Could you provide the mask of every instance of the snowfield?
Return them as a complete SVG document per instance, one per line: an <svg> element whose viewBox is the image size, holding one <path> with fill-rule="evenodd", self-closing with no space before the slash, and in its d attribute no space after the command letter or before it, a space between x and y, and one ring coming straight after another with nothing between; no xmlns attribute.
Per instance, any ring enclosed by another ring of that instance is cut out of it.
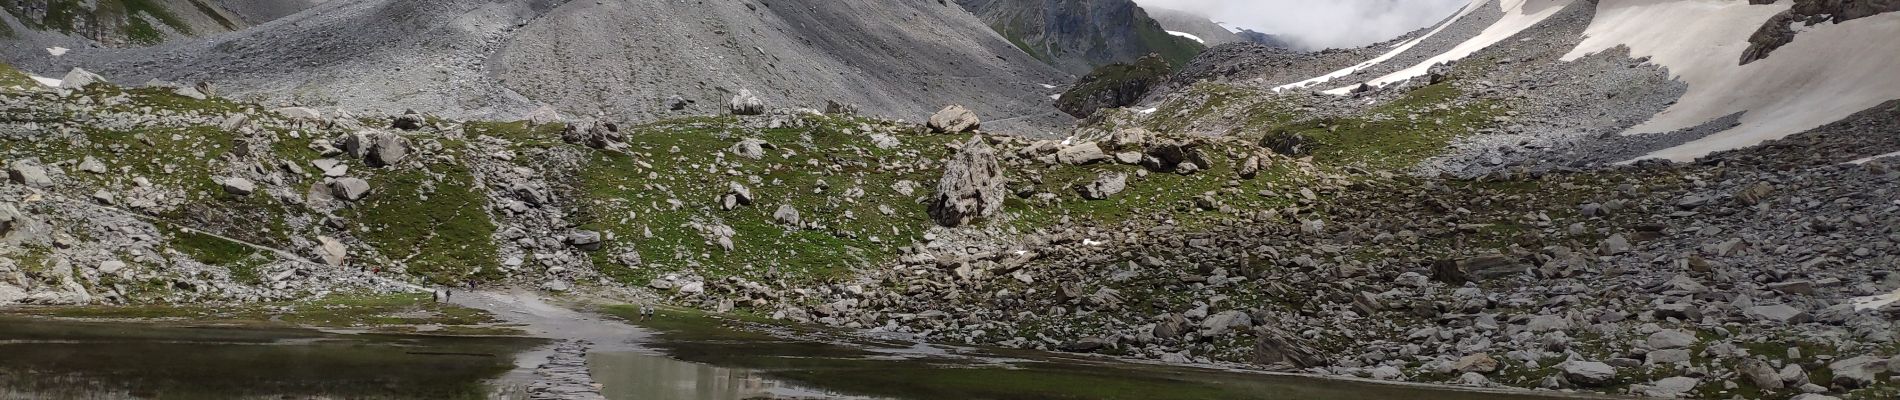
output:
<svg viewBox="0 0 1900 400"><path fill-rule="evenodd" d="M1187 38L1195 41L1202 44L1206 44L1206 41L1200 37L1186 32L1174 31L1165 31L1170 35Z"/></svg>
<svg viewBox="0 0 1900 400"><path fill-rule="evenodd" d="M1403 42L1384 54L1367 61L1314 78L1277 87L1272 90L1278 93L1287 90L1304 88L1329 82L1333 80L1351 75L1365 69L1378 65L1407 51L1458 22L1465 17L1480 9L1489 0L1473 0L1456 15L1427 33L1416 38Z"/></svg>
<svg viewBox="0 0 1900 400"><path fill-rule="evenodd" d="M1738 126L1686 144L1641 156L1686 162L1713 152L1751 146L1818 127L1900 96L1900 79L1895 79L1895 65L1900 65L1900 42L1892 39L1900 29L1900 14L1883 14L1836 24L1817 24L1763 60L1741 66L1739 60L1752 33L1774 15L1789 8L1790 4L1751 5L1746 2L1707 0L1602 0L1585 40L1564 59L1571 60L1618 46L1629 46L1633 57L1650 57L1650 61L1668 68L1675 78L1688 84L1688 92L1676 104L1624 133L1628 135L1668 132L1698 125L1733 113L1744 112Z"/></svg>
<svg viewBox="0 0 1900 400"><path fill-rule="evenodd" d="M1516 35L1543 21L1571 4L1574 0L1502 0L1499 5L1505 13L1503 18L1483 31L1478 36L1464 42L1443 53L1407 68L1372 80L1364 83L1374 86L1383 86L1408 80L1427 74L1432 66L1459 60ZM1359 84L1353 84L1325 91L1329 94L1340 95L1348 94Z"/></svg>

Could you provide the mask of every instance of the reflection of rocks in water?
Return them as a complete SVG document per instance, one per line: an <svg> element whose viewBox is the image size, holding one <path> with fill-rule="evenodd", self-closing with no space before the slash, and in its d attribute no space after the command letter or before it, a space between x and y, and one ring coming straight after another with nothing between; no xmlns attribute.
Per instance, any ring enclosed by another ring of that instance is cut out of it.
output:
<svg viewBox="0 0 1900 400"><path fill-rule="evenodd" d="M765 377L761 372L741 369L732 369L675 360L659 356L630 353L600 353L592 355L591 361L596 379L602 384L602 393L609 399L680 399L687 400L766 399L871 399L866 397L850 396L799 386Z"/></svg>
<svg viewBox="0 0 1900 400"><path fill-rule="evenodd" d="M536 369L537 379L528 389L530 399L565 400L606 400L600 393L599 385L595 383L590 374L587 363L587 349L591 343L583 340L573 340L559 344L546 363Z"/></svg>

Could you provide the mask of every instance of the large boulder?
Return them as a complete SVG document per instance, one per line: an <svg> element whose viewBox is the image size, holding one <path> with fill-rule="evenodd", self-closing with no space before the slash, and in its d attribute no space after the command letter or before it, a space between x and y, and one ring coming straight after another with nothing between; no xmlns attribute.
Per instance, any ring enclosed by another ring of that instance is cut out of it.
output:
<svg viewBox="0 0 1900 400"><path fill-rule="evenodd" d="M1107 160L1111 157L1103 151L1097 143L1093 142L1088 142L1063 148L1057 152L1057 158L1060 162L1071 165L1082 165Z"/></svg>
<svg viewBox="0 0 1900 400"><path fill-rule="evenodd" d="M1574 384L1589 387L1601 386L1609 383L1615 379L1617 372L1615 368L1602 362L1571 360L1558 365L1565 379Z"/></svg>
<svg viewBox="0 0 1900 400"><path fill-rule="evenodd" d="M1121 192L1126 189L1128 176L1121 172L1111 172L1103 174L1090 184L1083 185L1077 188L1078 192L1086 199L1095 200L1103 200Z"/></svg>
<svg viewBox="0 0 1900 400"><path fill-rule="evenodd" d="M762 100L747 89L742 89L734 96L729 100L729 112L734 115L761 115L765 113L766 107Z"/></svg>
<svg viewBox="0 0 1900 400"><path fill-rule="evenodd" d="M977 219L992 216L1002 208L1006 191L1001 167L995 150L981 137L972 137L944 166L944 174L940 180L935 195L929 205L929 213L937 224L947 227L956 227L966 225Z"/></svg>
<svg viewBox="0 0 1900 400"><path fill-rule="evenodd" d="M238 196L248 196L256 190L256 184L249 179L237 177L222 179L220 182L222 187L227 193Z"/></svg>
<svg viewBox="0 0 1900 400"><path fill-rule="evenodd" d="M7 168L8 180L13 183L35 188L42 188L51 186L54 183L44 168L38 165L25 162L14 162Z"/></svg>
<svg viewBox="0 0 1900 400"><path fill-rule="evenodd" d="M617 125L611 122L589 121L584 121L566 125L561 134L563 141L570 144L583 145L594 149L617 150L623 149L628 146L624 142L624 137L620 132Z"/></svg>
<svg viewBox="0 0 1900 400"><path fill-rule="evenodd" d="M81 68L74 68L63 77L60 84L60 88L71 89L81 89L96 84L102 84L109 83L105 78L101 76Z"/></svg>
<svg viewBox="0 0 1900 400"><path fill-rule="evenodd" d="M374 167L384 167L396 164L406 158L410 150L408 141L397 133L368 129L364 129L343 136L334 141L341 145L342 150L354 157L361 158L365 164Z"/></svg>
<svg viewBox="0 0 1900 400"><path fill-rule="evenodd" d="M359 178L339 178L329 183L332 194L337 198L349 201L356 201L366 197L370 190L370 186L368 182Z"/></svg>
<svg viewBox="0 0 1900 400"><path fill-rule="evenodd" d="M942 133L964 133L980 129L981 122L975 113L960 105L951 105L941 110L929 118L927 125L933 132Z"/></svg>
<svg viewBox="0 0 1900 400"><path fill-rule="evenodd" d="M321 259L327 264L333 266L342 266L347 261L348 255L348 250L346 245L339 240L326 236L317 236L318 244L316 250Z"/></svg>
<svg viewBox="0 0 1900 400"><path fill-rule="evenodd" d="M1300 341L1296 336L1283 331L1268 323L1255 324L1256 340L1252 361L1257 364L1268 365L1283 365L1299 368L1324 367L1327 363L1326 359L1321 356L1322 352Z"/></svg>

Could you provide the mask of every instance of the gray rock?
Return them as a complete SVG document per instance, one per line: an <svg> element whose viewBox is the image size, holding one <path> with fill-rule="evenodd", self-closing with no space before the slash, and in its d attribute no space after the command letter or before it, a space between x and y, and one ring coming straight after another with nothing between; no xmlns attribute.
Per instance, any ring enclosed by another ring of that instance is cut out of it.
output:
<svg viewBox="0 0 1900 400"><path fill-rule="evenodd" d="M626 146L624 135L619 131L617 123L589 120L566 125L563 129L561 136L563 141L570 144L584 145L590 148L617 151L623 150Z"/></svg>
<svg viewBox="0 0 1900 400"><path fill-rule="evenodd" d="M603 237L601 233L595 231L585 230L575 230L567 235L566 242L571 245L577 248L588 251L593 251L600 250L603 246Z"/></svg>
<svg viewBox="0 0 1900 400"><path fill-rule="evenodd" d="M221 185L226 192L233 195L242 196L248 196L256 190L256 184L250 180L245 178L232 177L221 180Z"/></svg>
<svg viewBox="0 0 1900 400"><path fill-rule="evenodd" d="M1687 377L1671 377L1658 380L1646 385L1635 385L1631 391L1650 397L1673 398L1679 397L1695 389L1700 383L1699 379Z"/></svg>
<svg viewBox="0 0 1900 400"><path fill-rule="evenodd" d="M95 174L103 174L107 172L107 168L105 164L96 158L89 156L85 156L82 161L77 167L78 170Z"/></svg>
<svg viewBox="0 0 1900 400"><path fill-rule="evenodd" d="M1106 199L1125 190L1127 186L1127 174L1120 172L1111 172L1103 174L1089 184L1079 187L1078 191L1084 198L1092 200L1101 200Z"/></svg>
<svg viewBox="0 0 1900 400"><path fill-rule="evenodd" d="M1218 336L1226 333L1231 330L1244 329L1252 326L1252 321L1246 313L1238 310L1231 310L1211 315L1201 323L1200 335L1204 337Z"/></svg>
<svg viewBox="0 0 1900 400"><path fill-rule="evenodd" d="M763 115L766 111L766 106L762 99L753 94L749 89L741 89L738 93L731 98L728 104L728 111L734 115Z"/></svg>
<svg viewBox="0 0 1900 400"><path fill-rule="evenodd" d="M928 118L927 126L935 133L964 133L980 129L982 123L975 113L960 105L950 105Z"/></svg>
<svg viewBox="0 0 1900 400"><path fill-rule="evenodd" d="M271 111L285 118L295 120L318 120L322 119L322 113L314 109L303 107L282 107Z"/></svg>
<svg viewBox="0 0 1900 400"><path fill-rule="evenodd" d="M1558 365L1565 379L1574 384L1591 387L1604 385L1610 382L1615 378L1617 370L1609 365L1601 362L1571 360Z"/></svg>
<svg viewBox="0 0 1900 400"><path fill-rule="evenodd" d="M327 264L333 266L340 266L344 265L348 257L347 247L341 242L333 238L326 236L317 236L318 241L317 252L321 259Z"/></svg>
<svg viewBox="0 0 1900 400"><path fill-rule="evenodd" d="M1165 315L1156 324L1152 332L1156 338L1167 339L1173 339L1178 338L1187 332L1188 326L1188 321L1182 315L1170 313Z"/></svg>
<svg viewBox="0 0 1900 400"><path fill-rule="evenodd" d="M9 166L8 171L8 177L10 182L35 188L43 188L52 186L53 182L45 169L38 165L32 164L26 162L16 161Z"/></svg>
<svg viewBox="0 0 1900 400"><path fill-rule="evenodd" d="M410 151L408 141L400 135L392 132L377 132L368 136L369 142L364 153L364 163L372 167L384 167L396 164L406 158Z"/></svg>
<svg viewBox="0 0 1900 400"><path fill-rule="evenodd" d="M1600 254L1605 255L1619 255L1629 253L1632 249L1631 243L1622 234L1615 234L1603 241L1600 246Z"/></svg>
<svg viewBox="0 0 1900 400"><path fill-rule="evenodd" d="M1758 388L1771 391L1784 388L1785 384L1782 378L1773 368L1770 364L1758 358L1749 358L1741 361L1736 368L1737 372L1746 378Z"/></svg>
<svg viewBox="0 0 1900 400"><path fill-rule="evenodd" d="M977 219L991 216L1002 209L1006 191L1001 167L994 149L980 137L974 137L963 145L959 151L944 164L944 174L940 180L935 194L929 205L929 213L937 224L947 227L957 227L966 225Z"/></svg>
<svg viewBox="0 0 1900 400"><path fill-rule="evenodd" d="M1464 356L1456 361L1452 367L1453 371L1470 373L1474 372L1479 373L1489 373L1497 370L1500 366L1500 362L1487 354L1481 353Z"/></svg>
<svg viewBox="0 0 1900 400"><path fill-rule="evenodd" d="M1109 160L1109 156L1094 142L1088 142L1068 147L1062 149L1057 152L1057 158L1060 162L1071 165L1082 165L1100 161Z"/></svg>
<svg viewBox="0 0 1900 400"><path fill-rule="evenodd" d="M773 214L774 219L783 224L798 228L802 223L800 213L796 208L789 204L781 204Z"/></svg>
<svg viewBox="0 0 1900 400"><path fill-rule="evenodd" d="M1864 355L1841 360L1830 363L1828 367L1833 377L1831 383L1846 388L1864 388L1873 385L1876 381L1877 375L1886 372L1884 365L1885 360L1873 356Z"/></svg>
<svg viewBox="0 0 1900 400"><path fill-rule="evenodd" d="M1648 337L1646 342L1649 347L1653 349L1676 349L1687 348L1695 344L1698 341L1694 335L1677 330L1664 330L1653 333Z"/></svg>
<svg viewBox="0 0 1900 400"><path fill-rule="evenodd" d="M1645 354L1645 365L1666 365L1686 362L1691 359L1691 352L1687 349L1669 349L1667 350L1655 350Z"/></svg>
<svg viewBox="0 0 1900 400"><path fill-rule="evenodd" d="M1787 305L1765 305L1748 307L1743 310L1743 316L1756 321L1786 324L1798 324L1812 321L1811 315L1806 312Z"/></svg>
<svg viewBox="0 0 1900 400"><path fill-rule="evenodd" d="M765 148L771 145L762 140L753 138L741 139L727 150L737 155L749 159L758 160L765 158Z"/></svg>
<svg viewBox="0 0 1900 400"><path fill-rule="evenodd" d="M60 87L67 89L82 89L95 84L107 84L109 83L105 78L101 76L81 68L74 68L67 73L61 80Z"/></svg>
<svg viewBox="0 0 1900 400"><path fill-rule="evenodd" d="M329 183L332 194L336 197L348 201L356 201L365 197L371 190L369 183L363 179L346 177L337 179Z"/></svg>

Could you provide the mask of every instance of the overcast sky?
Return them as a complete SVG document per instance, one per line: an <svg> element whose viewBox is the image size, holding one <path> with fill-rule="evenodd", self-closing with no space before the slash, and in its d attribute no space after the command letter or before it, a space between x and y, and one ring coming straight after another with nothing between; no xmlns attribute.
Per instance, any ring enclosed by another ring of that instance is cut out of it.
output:
<svg viewBox="0 0 1900 400"><path fill-rule="evenodd" d="M1390 39L1407 32L1432 25L1452 15L1469 0L1134 0L1144 7L1170 8L1204 14L1215 20L1267 33L1285 36L1296 44L1310 49L1359 47Z"/></svg>

